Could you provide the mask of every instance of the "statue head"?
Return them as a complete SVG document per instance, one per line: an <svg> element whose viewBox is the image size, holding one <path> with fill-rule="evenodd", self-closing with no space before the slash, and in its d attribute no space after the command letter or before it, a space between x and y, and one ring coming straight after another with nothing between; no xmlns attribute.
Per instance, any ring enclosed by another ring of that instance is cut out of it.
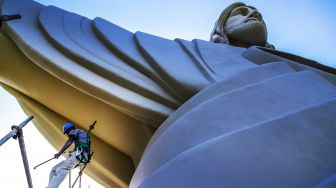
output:
<svg viewBox="0 0 336 188"><path fill-rule="evenodd" d="M224 9L219 18L216 22L213 30L210 37L210 42L228 44L236 46L247 47L254 45L269 47L274 48L273 46L267 43L267 29L264 21L261 15L256 8L252 6L248 6L244 3L238 2L239 3L234 3Z"/></svg>

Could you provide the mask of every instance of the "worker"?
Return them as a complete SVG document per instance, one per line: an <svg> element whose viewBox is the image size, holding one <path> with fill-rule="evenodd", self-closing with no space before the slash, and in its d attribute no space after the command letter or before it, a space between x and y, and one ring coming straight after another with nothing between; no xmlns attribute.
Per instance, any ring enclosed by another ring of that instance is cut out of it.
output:
<svg viewBox="0 0 336 188"><path fill-rule="evenodd" d="M48 188L57 188L63 181L67 175L69 171L76 167L80 163L85 164L89 162L90 158L90 139L88 135L84 130L80 129L76 129L74 123L66 123L63 127L63 133L68 135L68 139L64 145L59 152L54 155L56 159L65 152L65 150L69 148L75 142L75 147L73 151L71 151L69 155L66 159L62 161L52 168L49 178L49 183Z"/></svg>

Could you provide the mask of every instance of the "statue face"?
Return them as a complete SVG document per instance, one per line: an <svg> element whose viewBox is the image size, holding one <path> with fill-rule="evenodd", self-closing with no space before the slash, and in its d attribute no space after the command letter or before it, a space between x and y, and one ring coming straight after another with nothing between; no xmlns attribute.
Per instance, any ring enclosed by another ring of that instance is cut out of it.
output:
<svg viewBox="0 0 336 188"><path fill-rule="evenodd" d="M250 45L264 45L267 41L267 31L266 26L261 15L256 8L249 6L241 6L233 9L225 23L224 30L227 36L237 42L238 42Z"/></svg>

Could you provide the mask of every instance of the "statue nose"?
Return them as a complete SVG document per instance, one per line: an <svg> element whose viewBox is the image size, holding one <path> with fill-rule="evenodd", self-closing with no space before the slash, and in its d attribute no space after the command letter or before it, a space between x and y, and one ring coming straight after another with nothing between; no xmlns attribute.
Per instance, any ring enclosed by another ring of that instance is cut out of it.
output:
<svg viewBox="0 0 336 188"><path fill-rule="evenodd" d="M256 18L261 21L262 17L260 13L256 10L253 10L249 15L248 17L251 17Z"/></svg>

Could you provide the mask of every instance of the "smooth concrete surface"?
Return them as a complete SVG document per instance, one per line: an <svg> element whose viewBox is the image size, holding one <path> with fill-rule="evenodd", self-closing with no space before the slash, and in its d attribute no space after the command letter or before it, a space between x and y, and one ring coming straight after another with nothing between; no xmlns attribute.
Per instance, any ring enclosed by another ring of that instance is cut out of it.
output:
<svg viewBox="0 0 336 188"><path fill-rule="evenodd" d="M140 187L144 188L159 187L254 187L314 187L319 185L319 181L324 179L335 173L336 168L335 157L336 157L335 140L336 129L335 124L335 114L329 112L335 112L336 108L336 102L334 97L333 99L293 112L284 116L280 116L270 120L257 123L243 129L239 129L231 132L211 139L185 151L171 160L142 181L135 185L133 180L130 187ZM335 179L331 177L330 180L334 182L327 182L324 187L335 184Z"/></svg>
<svg viewBox="0 0 336 188"><path fill-rule="evenodd" d="M194 63L190 57L185 52L178 42L165 39L140 32L136 32L135 36L138 41L141 48L145 53L151 60L153 66L164 79L171 85L175 86L174 88L182 97L189 98L202 88L209 84L209 81L204 77L202 73Z"/></svg>
<svg viewBox="0 0 336 188"><path fill-rule="evenodd" d="M298 72L286 74L248 85L231 91L225 92L204 101L191 109L170 125L170 128L164 131L145 152L133 178L133 182L137 183L137 179L145 180L145 177L149 177L157 170L171 161L185 151L211 139L258 123L303 109L330 99L336 97L335 86L326 81L313 72L309 71ZM135 184L131 186L137 187L140 184Z"/></svg>
<svg viewBox="0 0 336 188"><path fill-rule="evenodd" d="M233 76L228 79L224 79L217 84L213 84L204 89L189 100L182 106L174 112L174 115L169 116L165 122L158 128L148 144L146 145L146 151L156 139L171 125L177 120L190 110L200 104L206 101L211 98L219 95L250 84L274 77L293 72L295 71L285 63L277 62L272 63L261 65L241 72Z"/></svg>
<svg viewBox="0 0 336 188"><path fill-rule="evenodd" d="M228 45L218 44L209 45L209 42L200 40L196 40L196 45L199 51L202 58L207 65L216 75L220 76L221 80L229 77L237 73L257 65L253 63L244 58L241 58L241 54L236 53L235 49L237 48Z"/></svg>
<svg viewBox="0 0 336 188"><path fill-rule="evenodd" d="M67 13L60 9L51 6L44 9L41 12L39 16L39 22L45 31L52 40L57 48L70 58L74 58L74 60L93 72L112 81L123 83L121 86L125 87L129 86L136 92L148 98L152 98L158 101L162 101L167 100L168 103L173 101L156 83L123 62L107 50L96 38L94 34L84 33L83 28L85 28L83 23L86 23L87 31L91 28L91 21L75 14ZM63 27L63 30L57 29Z"/></svg>
<svg viewBox="0 0 336 188"><path fill-rule="evenodd" d="M285 62L297 71L308 70L312 70L317 73L324 78L335 84L336 84L336 70L335 68L324 65L312 60L306 59L302 57L287 53L269 49L255 46L253 46L248 48L243 52L242 56L251 61L252 61L257 64L263 64L273 62Z"/></svg>
<svg viewBox="0 0 336 188"><path fill-rule="evenodd" d="M153 35L140 32L133 33L101 18L88 19L82 16L51 6L44 6L31 0L0 0L0 14L21 14L22 19L4 23L0 30L0 81L2 86L17 98L26 113L35 115L35 123L41 132L53 146L59 149L65 140L60 127L69 120L85 130L95 119L99 123L93 133L95 156L87 171L90 176L106 187L237 187L242 186L259 187L263 185L270 187L304 187L333 185L335 171L335 146L334 127L336 84L335 69L324 66L316 62L290 54L266 48L251 46L247 48L209 42L196 39L191 41L181 39L169 40Z"/></svg>

